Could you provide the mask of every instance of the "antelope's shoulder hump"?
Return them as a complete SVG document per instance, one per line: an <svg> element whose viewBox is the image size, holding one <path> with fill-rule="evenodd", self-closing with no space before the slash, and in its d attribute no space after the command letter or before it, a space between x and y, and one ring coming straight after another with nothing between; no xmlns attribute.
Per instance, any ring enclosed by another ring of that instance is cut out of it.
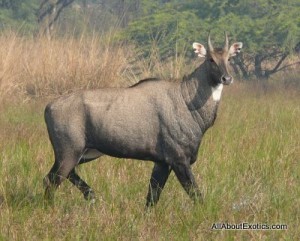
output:
<svg viewBox="0 0 300 241"><path fill-rule="evenodd" d="M136 87L141 85L145 83L156 81L158 81L161 79L157 78L145 78L147 79L143 79L134 84L128 87L131 88Z"/></svg>

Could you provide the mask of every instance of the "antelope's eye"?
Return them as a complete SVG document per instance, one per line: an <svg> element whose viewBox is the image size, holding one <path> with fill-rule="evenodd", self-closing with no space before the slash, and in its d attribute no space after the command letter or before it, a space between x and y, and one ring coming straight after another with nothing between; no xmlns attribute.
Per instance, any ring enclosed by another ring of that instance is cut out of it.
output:
<svg viewBox="0 0 300 241"><path fill-rule="evenodd" d="M211 58L210 57L210 62L214 63L213 62L215 61Z"/></svg>
<svg viewBox="0 0 300 241"><path fill-rule="evenodd" d="M231 61L230 57L229 59L228 57L228 61Z"/></svg>

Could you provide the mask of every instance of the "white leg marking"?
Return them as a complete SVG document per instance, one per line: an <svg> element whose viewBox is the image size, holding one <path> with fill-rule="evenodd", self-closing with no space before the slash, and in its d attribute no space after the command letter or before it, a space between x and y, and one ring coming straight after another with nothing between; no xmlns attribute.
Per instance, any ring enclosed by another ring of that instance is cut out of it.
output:
<svg viewBox="0 0 300 241"><path fill-rule="evenodd" d="M214 101L218 101L220 100L223 88L223 84L218 84L216 87L212 87L212 96Z"/></svg>

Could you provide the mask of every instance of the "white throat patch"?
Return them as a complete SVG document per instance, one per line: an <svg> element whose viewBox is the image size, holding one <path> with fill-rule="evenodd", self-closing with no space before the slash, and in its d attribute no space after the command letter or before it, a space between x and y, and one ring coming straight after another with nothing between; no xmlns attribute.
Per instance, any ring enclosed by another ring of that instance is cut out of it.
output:
<svg viewBox="0 0 300 241"><path fill-rule="evenodd" d="M223 86L223 84L219 84L215 87L212 87L212 96L214 101L219 101L221 97Z"/></svg>

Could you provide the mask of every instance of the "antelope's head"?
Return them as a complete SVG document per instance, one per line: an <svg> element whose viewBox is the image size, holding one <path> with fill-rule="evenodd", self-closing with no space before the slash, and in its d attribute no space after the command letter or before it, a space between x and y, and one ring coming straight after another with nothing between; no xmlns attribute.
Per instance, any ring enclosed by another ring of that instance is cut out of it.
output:
<svg viewBox="0 0 300 241"><path fill-rule="evenodd" d="M214 48L211 42L209 33L208 40L208 45L207 43L208 49L206 49L202 44L198 43L193 43L193 48L195 49L195 53L197 53L199 57L205 57L206 59L205 61L208 67L207 71L210 78L212 82L213 86L218 86L216 85L223 84L228 85L232 83L233 79L229 72L229 64L230 58L240 52L243 43L239 42L233 43L229 48L229 43L227 35L225 31L225 43L223 48Z"/></svg>

